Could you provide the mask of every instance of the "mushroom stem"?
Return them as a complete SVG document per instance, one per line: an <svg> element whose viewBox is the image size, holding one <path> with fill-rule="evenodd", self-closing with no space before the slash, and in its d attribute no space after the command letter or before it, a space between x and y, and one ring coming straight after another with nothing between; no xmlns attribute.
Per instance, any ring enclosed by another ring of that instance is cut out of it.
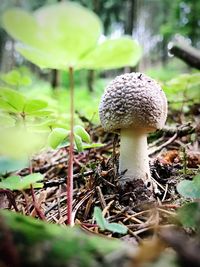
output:
<svg viewBox="0 0 200 267"><path fill-rule="evenodd" d="M147 136L146 132L139 130L131 128L123 128L125 129L121 129L121 138L120 151L119 168L119 172L121 176L120 181L122 184L128 181L132 181L136 179L141 179L146 183L149 179L151 175L150 174L149 159L148 155Z"/></svg>

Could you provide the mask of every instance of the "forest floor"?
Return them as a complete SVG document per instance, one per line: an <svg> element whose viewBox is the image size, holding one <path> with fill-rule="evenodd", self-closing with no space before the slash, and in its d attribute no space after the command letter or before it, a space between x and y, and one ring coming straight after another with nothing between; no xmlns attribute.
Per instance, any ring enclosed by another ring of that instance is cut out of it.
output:
<svg viewBox="0 0 200 267"><path fill-rule="evenodd" d="M102 142L104 146L79 153L74 153L74 183L73 212L75 220L75 224L79 224L84 229L91 232L119 238L131 243L136 244L146 237L153 235L157 228L165 228L170 226L179 224L176 211L186 200L179 195L176 189L177 183L184 179L191 179L196 175L199 170L200 162L200 126L199 115L200 105L190 106L187 114L172 111L169 113L168 120L173 122L170 127L168 123L162 130L153 134L149 137L149 148L151 172L153 181L157 184L159 193L152 195L151 192L138 182L130 186L128 191L122 191L118 185L118 175L117 171L118 159L119 137L116 135L105 133L101 127L95 127L88 121L87 129L91 136L94 142ZM1 195L1 208L7 208L19 211L26 215L33 216L52 223L61 224L65 224L67 220L66 201L66 184L68 157L68 148L62 148L55 151L45 151L33 158L31 168L23 169L20 173L22 176L30 173L30 171L43 173L45 178L43 188L28 190L21 192L13 192L6 195ZM125 235L100 230L93 217L94 207L97 206L101 208L106 219L110 222L114 222L126 225L129 232Z"/></svg>

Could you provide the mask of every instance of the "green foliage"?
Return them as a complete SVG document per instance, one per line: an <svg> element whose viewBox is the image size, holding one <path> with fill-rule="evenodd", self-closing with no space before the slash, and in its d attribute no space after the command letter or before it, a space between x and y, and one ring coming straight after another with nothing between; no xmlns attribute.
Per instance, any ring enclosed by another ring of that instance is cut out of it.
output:
<svg viewBox="0 0 200 267"><path fill-rule="evenodd" d="M193 203L188 203L186 204L178 210L178 216L182 225L186 227L190 227L198 229L200 229L200 204L197 202L191 202Z"/></svg>
<svg viewBox="0 0 200 267"><path fill-rule="evenodd" d="M93 69L118 68L127 65L133 66L137 63L141 56L141 47L135 42L128 38L123 38L116 40L108 40L101 44L97 44L102 31L102 26L100 20L94 13L83 7L73 2L63 2L58 4L42 7L32 14L17 8L9 10L3 15L3 19L4 27L12 37L21 42L18 46L18 51L29 60L42 68L65 69L72 67L75 69ZM79 19L76 18L81 18L81 24Z"/></svg>
<svg viewBox="0 0 200 267"><path fill-rule="evenodd" d="M13 86L19 87L20 86L26 86L30 85L32 81L31 82L30 76L22 74L20 71L16 70L11 70L11 71L5 74L1 74L0 79L8 85Z"/></svg>
<svg viewBox="0 0 200 267"><path fill-rule="evenodd" d="M0 174L3 174L11 172L28 167L29 163L27 159L26 160L24 159L15 159L3 156L0 156Z"/></svg>
<svg viewBox="0 0 200 267"><path fill-rule="evenodd" d="M30 184L31 184L36 188L40 188L44 185L42 183L38 183L38 181L42 181L43 180L43 176L39 173L33 173L35 174L31 174L24 177L16 176L10 176L7 178L2 179L2 180L0 183L0 188L4 189L17 190L22 190L30 188Z"/></svg>
<svg viewBox="0 0 200 267"><path fill-rule="evenodd" d="M89 135L85 129L81 126L80 125L76 125L74 128L74 136L75 146L78 152L82 152L85 149L89 148L93 148L102 146L102 144L96 143L91 144L91 139ZM53 149L69 146L69 139L70 131L63 128L54 128L48 137L48 145Z"/></svg>
<svg viewBox="0 0 200 267"><path fill-rule="evenodd" d="M14 90L10 88L1 87L0 90L0 110L7 112L18 113L19 115L23 113L23 116L29 115L33 115L36 116L38 111L39 112L39 116L42 116L43 113L41 111L45 111L43 115L46 115L46 110L43 110L48 106L48 103L42 100L36 99L30 99L26 98L23 94L18 91Z"/></svg>
<svg viewBox="0 0 200 267"><path fill-rule="evenodd" d="M172 90L175 90L173 91L177 92L185 90L190 90L195 87L199 87L200 85L200 72L196 72L198 73L187 74L189 73L180 75L179 76L171 80L166 83L166 86Z"/></svg>
<svg viewBox="0 0 200 267"><path fill-rule="evenodd" d="M0 113L0 125L1 129L3 126L4 128L13 127L15 124L15 119L10 116L10 115L2 113ZM0 102L0 107L1 105L1 100Z"/></svg>
<svg viewBox="0 0 200 267"><path fill-rule="evenodd" d="M149 69L147 69L146 74L158 81L163 82L165 82L164 83L169 81L183 73L184 68L185 70L185 65L183 62L176 58L170 58L170 61L168 62L163 66L161 65L157 66L153 66Z"/></svg>
<svg viewBox="0 0 200 267"><path fill-rule="evenodd" d="M199 202L192 202L184 205L178 211L178 217L183 225L183 226L188 227L192 227L197 229L200 230L199 224L200 220L200 206ZM177 186L177 190L179 194L186 198L194 199L199 200L200 198L200 174L199 174L194 177L192 181L186 180L181 181Z"/></svg>
<svg viewBox="0 0 200 267"><path fill-rule="evenodd" d="M164 90L170 103L171 107L175 109L179 109L182 104L186 101L194 103L199 103L200 99L199 89L200 83L200 72L195 72L197 73L187 74L182 74L177 76L177 77L170 80L164 84Z"/></svg>
<svg viewBox="0 0 200 267"><path fill-rule="evenodd" d="M28 131L23 127L8 127L10 128L6 128L0 129L0 155L8 156L8 157L16 159L25 159L31 156L35 153L42 149L45 146L46 142L46 133L38 132L32 132Z"/></svg>
<svg viewBox="0 0 200 267"><path fill-rule="evenodd" d="M109 231L121 234L126 234L128 230L126 226L116 223L109 223L103 216L101 209L99 207L95 207L94 212L94 218L101 229L102 230L109 230Z"/></svg>
<svg viewBox="0 0 200 267"><path fill-rule="evenodd" d="M81 137L82 141L83 141L87 143L91 143L91 139L89 134L87 132L82 126L78 125L74 127L74 133L79 136Z"/></svg>
<svg viewBox="0 0 200 267"><path fill-rule="evenodd" d="M128 65L132 66L136 65L141 57L142 53L141 47L139 46L137 42L128 37L121 37L123 38L115 39L109 39L98 45L97 46L94 50L89 53L82 59L78 65L78 68L95 69L109 69L120 68Z"/></svg>
<svg viewBox="0 0 200 267"><path fill-rule="evenodd" d="M9 88L1 87L0 90L0 108L4 111L12 112L16 113L23 112L23 108L24 108L26 102L26 98L20 93L17 91Z"/></svg>
<svg viewBox="0 0 200 267"><path fill-rule="evenodd" d="M49 133L48 140L48 144L51 148L55 149L59 147L59 146L62 147L64 142L65 142L64 146L66 146L66 140L68 139L70 131L67 130L62 128L54 128L50 134Z"/></svg>
<svg viewBox="0 0 200 267"><path fill-rule="evenodd" d="M199 199L200 197L200 174L194 177L192 181L186 180L181 181L177 186L177 189L178 193L182 195L183 197L195 199Z"/></svg>

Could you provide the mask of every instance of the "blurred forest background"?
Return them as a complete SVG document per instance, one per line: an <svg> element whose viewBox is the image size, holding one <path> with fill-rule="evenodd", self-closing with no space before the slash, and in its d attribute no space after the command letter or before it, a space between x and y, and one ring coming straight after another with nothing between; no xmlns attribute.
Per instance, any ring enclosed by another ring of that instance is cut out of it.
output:
<svg viewBox="0 0 200 267"><path fill-rule="evenodd" d="M168 80L174 77L181 72L188 72L188 66L180 60L176 59L169 55L168 48L169 43L173 40L174 36L181 35L185 37L187 42L197 48L200 48L200 2L196 0L174 0L176 1L166 0L162 1L156 0L127 0L123 1L113 0L75 0L92 10L101 18L104 26L104 32L106 36L118 37L124 34L132 35L139 43L142 47L143 51L143 56L136 70L143 71L156 78L162 80ZM63 85L63 80L62 73L58 75L57 71L40 70L40 69L24 59L21 55L14 50L15 42L1 27L0 32L0 68L1 72L7 72L20 65L27 66L31 69L31 72L48 81L54 86ZM17 0L1 0L0 9L0 15L7 9L14 6L21 7L27 10L32 11L44 5L59 2L55 0L37 0L33 1ZM93 90L94 71L82 71L78 74L78 81L86 83L90 90ZM101 75L117 74L112 72L97 73Z"/></svg>

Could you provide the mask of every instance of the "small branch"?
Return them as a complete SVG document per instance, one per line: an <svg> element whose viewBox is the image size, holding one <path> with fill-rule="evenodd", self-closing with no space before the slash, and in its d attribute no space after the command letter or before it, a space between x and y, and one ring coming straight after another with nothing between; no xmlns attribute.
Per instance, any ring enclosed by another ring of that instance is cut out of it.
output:
<svg viewBox="0 0 200 267"><path fill-rule="evenodd" d="M0 189L0 194L6 194L7 197L10 204L11 205L13 206L16 212L17 212L19 211L17 206L13 192L7 189Z"/></svg>
<svg viewBox="0 0 200 267"><path fill-rule="evenodd" d="M158 147L157 147L153 149L151 149L150 153L149 151L149 156L150 156L156 153L161 150L165 147L172 143L177 137L178 135L176 132L173 136L164 143Z"/></svg>
<svg viewBox="0 0 200 267"><path fill-rule="evenodd" d="M64 178L60 178L62 179L50 181L44 182L44 187L42 188L45 188L57 186L64 184L66 181L66 179ZM82 177L86 177L90 175L95 173L95 171L91 170L92 171L88 171L83 173L78 173L73 175L73 179L78 179Z"/></svg>
<svg viewBox="0 0 200 267"><path fill-rule="evenodd" d="M106 206L106 203L102 192L100 186L97 186L96 188L99 200L100 200L101 206L103 210Z"/></svg>

